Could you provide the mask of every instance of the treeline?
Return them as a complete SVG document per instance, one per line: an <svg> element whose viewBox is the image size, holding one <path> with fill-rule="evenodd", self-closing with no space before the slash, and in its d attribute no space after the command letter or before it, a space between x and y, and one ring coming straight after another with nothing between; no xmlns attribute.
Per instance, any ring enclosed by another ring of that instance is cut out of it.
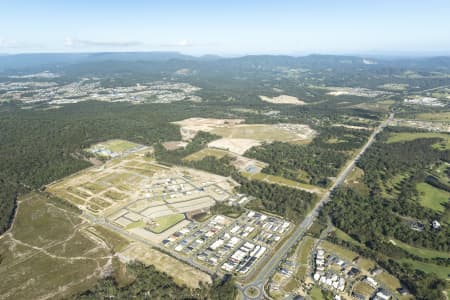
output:
<svg viewBox="0 0 450 300"><path fill-rule="evenodd" d="M166 150L161 143L155 145L155 158L159 161L164 162L170 164L181 164L183 163L182 159L187 156L201 150L206 147L208 143L221 137L207 132L199 131L194 138L190 141L186 147L173 150Z"/></svg>
<svg viewBox="0 0 450 300"><path fill-rule="evenodd" d="M230 164L233 158L229 156L225 156L221 158L217 158L213 156L207 156L199 160L195 160L191 161L182 159L187 156L201 150L206 147L208 143L221 137L209 133L200 131L185 148L182 148L174 150L167 150L160 144L156 144L154 148L155 150L155 158L160 162L172 165L181 165L198 169L224 176L229 176L237 170Z"/></svg>
<svg viewBox="0 0 450 300"><path fill-rule="evenodd" d="M425 182L437 188L445 191L450 192L450 186L441 182L439 179L433 176L430 175L425 178Z"/></svg>
<svg viewBox="0 0 450 300"><path fill-rule="evenodd" d="M95 287L73 298L81 300L114 299L194 299L235 300L237 293L232 277L227 277L222 280L217 280L213 282L212 286L205 285L201 285L200 288L194 289L177 285L170 276L158 271L152 266L146 266L140 263L135 262L127 266L128 271L133 278L131 283L121 286L113 276L104 279L98 282Z"/></svg>
<svg viewBox="0 0 450 300"><path fill-rule="evenodd" d="M267 183L255 180L249 180L240 176L235 176L235 179L240 183L240 187L237 188L238 192L247 194L257 198L260 200L254 200L248 204L249 207L257 209L261 209L275 213L296 223L300 222L308 211L313 207L317 200L317 195L297 189Z"/></svg>
<svg viewBox="0 0 450 300"><path fill-rule="evenodd" d="M220 214L232 217L236 217L242 214L242 213L246 211L240 206L233 206L227 205L221 202L216 202L216 206L211 207L211 213L214 215Z"/></svg>

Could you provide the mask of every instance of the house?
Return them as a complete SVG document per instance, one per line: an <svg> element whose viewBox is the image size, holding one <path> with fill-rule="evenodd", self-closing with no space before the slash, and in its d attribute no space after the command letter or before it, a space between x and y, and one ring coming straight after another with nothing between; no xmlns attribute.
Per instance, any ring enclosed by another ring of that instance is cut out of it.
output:
<svg viewBox="0 0 450 300"><path fill-rule="evenodd" d="M377 288L378 285L377 280L376 282L373 278L369 277L366 277L365 281L372 287L375 288Z"/></svg>
<svg viewBox="0 0 450 300"><path fill-rule="evenodd" d="M433 220L432 225L433 229L436 229L437 230L441 228L441 224L436 220Z"/></svg>
<svg viewBox="0 0 450 300"><path fill-rule="evenodd" d="M386 292L382 290L381 290L376 293L376 295L372 298L375 300L390 300L391 298L391 296Z"/></svg>
<svg viewBox="0 0 450 300"><path fill-rule="evenodd" d="M397 291L398 291L400 295L405 296L409 294L408 290L407 289L402 287L402 288L397 289Z"/></svg>
<svg viewBox="0 0 450 300"><path fill-rule="evenodd" d="M371 273L372 276L376 276L382 273L383 271L384 270L380 268L376 268L372 270Z"/></svg>

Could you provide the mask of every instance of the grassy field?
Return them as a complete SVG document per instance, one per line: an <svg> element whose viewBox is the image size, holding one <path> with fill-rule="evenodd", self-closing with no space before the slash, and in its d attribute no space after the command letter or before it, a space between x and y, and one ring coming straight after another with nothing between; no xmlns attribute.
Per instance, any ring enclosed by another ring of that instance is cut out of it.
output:
<svg viewBox="0 0 450 300"><path fill-rule="evenodd" d="M318 287L313 287L310 292L310 295L313 300L325 300L325 299L320 288Z"/></svg>
<svg viewBox="0 0 450 300"><path fill-rule="evenodd" d="M230 153L224 150L209 148L204 148L204 149L189 155L184 158L183 159L183 160L190 161L196 161L201 160L207 156L211 156L215 157L219 159L229 154L227 153Z"/></svg>
<svg viewBox="0 0 450 300"><path fill-rule="evenodd" d="M300 281L304 281L307 269L307 265L309 261L308 259L314 245L314 239L310 237L305 237L299 246L298 253L297 262L299 265L298 269L294 277L290 279L288 283L284 286L286 291L291 291L295 289Z"/></svg>
<svg viewBox="0 0 450 300"><path fill-rule="evenodd" d="M242 175L248 179L264 181L270 183L282 185L294 188L296 188L316 193L322 193L323 189L312 185L301 183L281 177L262 173L257 173L253 174L245 172L241 172L241 176Z"/></svg>
<svg viewBox="0 0 450 300"><path fill-rule="evenodd" d="M162 217L157 218L153 221L155 221L157 225L151 227L151 231L158 234L163 232L173 226L185 219L185 216L182 214L172 214L174 215L170 215Z"/></svg>
<svg viewBox="0 0 450 300"><path fill-rule="evenodd" d="M401 263L406 263L410 264L413 268L418 269L426 273L434 273L439 277L445 280L449 280L448 279L450 272L448 267L435 265L435 264L421 262L410 259L405 258L398 261Z"/></svg>
<svg viewBox="0 0 450 300"><path fill-rule="evenodd" d="M92 226L87 229L88 230L103 240L116 252L122 251L122 250L126 248L130 243L128 240L117 233L110 230L100 225L96 225Z"/></svg>
<svg viewBox="0 0 450 300"><path fill-rule="evenodd" d="M448 203L450 197L450 193L440 189L434 187L426 183L420 183L416 185L420 196L420 202L423 206L440 212L444 212L445 208L444 204Z"/></svg>
<svg viewBox="0 0 450 300"><path fill-rule="evenodd" d="M419 256L425 258L432 258L437 257L450 258L450 253L429 249L424 248L414 247L410 245L397 240L394 240L396 246L397 246L401 248L414 255Z"/></svg>
<svg viewBox="0 0 450 300"><path fill-rule="evenodd" d="M364 172L363 170L357 167L355 167L351 172L345 181L345 184L353 189L362 195L368 195L370 191L366 184L363 183Z"/></svg>
<svg viewBox="0 0 450 300"><path fill-rule="evenodd" d="M78 215L54 205L42 194L36 193L31 193L19 199L18 212L12 230L0 238L0 278L0 299L52 299L69 298L73 294L83 291L93 286L103 270L107 268L109 258L111 254L110 249L106 248L103 243L97 243L85 230L85 226Z"/></svg>
<svg viewBox="0 0 450 300"><path fill-rule="evenodd" d="M124 140L120 140L116 139L118 140L110 140L100 144L105 147L105 148L113 152L118 153L122 153L126 151L134 148L140 145L138 144Z"/></svg>
<svg viewBox="0 0 450 300"><path fill-rule="evenodd" d="M391 134L387 142L390 143L398 142L409 141L421 138L441 138L443 141L434 145L436 148L450 149L450 135L442 133L424 132L418 132L414 133L406 132L401 132L399 133ZM441 142L443 145L443 147L440 146Z"/></svg>
<svg viewBox="0 0 450 300"><path fill-rule="evenodd" d="M401 284L399 280L397 278L390 274L386 272L382 272L382 273L374 277L380 283L385 286L392 291L395 292L396 296L401 298L399 292L398 294L397 289L401 288Z"/></svg>
<svg viewBox="0 0 450 300"><path fill-rule="evenodd" d="M270 140L275 141L279 141L288 142L297 140L302 139L294 133L277 127L273 125L238 125L240 126L230 127L214 128L212 131L213 134L216 134L226 138L233 138L252 139L262 141Z"/></svg>
<svg viewBox="0 0 450 300"><path fill-rule="evenodd" d="M427 121L447 122L450 122L450 112L444 112L440 113L423 113L416 115L416 120Z"/></svg>

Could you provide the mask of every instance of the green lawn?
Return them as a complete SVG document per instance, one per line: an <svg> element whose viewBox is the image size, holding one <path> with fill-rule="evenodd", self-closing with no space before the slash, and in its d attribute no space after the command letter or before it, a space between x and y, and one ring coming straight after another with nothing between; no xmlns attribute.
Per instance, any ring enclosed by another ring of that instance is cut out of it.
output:
<svg viewBox="0 0 450 300"><path fill-rule="evenodd" d="M426 183L417 183L417 189L419 193L420 197L420 202L423 206L434 210L440 212L444 212L445 208L444 205L448 202L450 197L450 193L440 189L434 187Z"/></svg>
<svg viewBox="0 0 450 300"><path fill-rule="evenodd" d="M434 145L436 148L445 149L450 149L450 136L449 134L429 132L399 132L401 133L397 133L391 134L387 141L389 143L401 142L406 141L410 141L421 138L441 138L443 141ZM441 147L441 142L443 145L443 147Z"/></svg>
<svg viewBox="0 0 450 300"><path fill-rule="evenodd" d="M166 216L158 218L154 220L157 225L151 227L151 231L158 234L163 232L176 224L180 222L185 218L184 214L175 214Z"/></svg>

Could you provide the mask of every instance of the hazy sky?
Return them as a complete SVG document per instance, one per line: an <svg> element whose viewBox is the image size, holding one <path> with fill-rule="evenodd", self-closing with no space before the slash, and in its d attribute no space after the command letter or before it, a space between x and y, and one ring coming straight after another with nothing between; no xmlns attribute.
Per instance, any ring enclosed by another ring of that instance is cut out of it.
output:
<svg viewBox="0 0 450 300"><path fill-rule="evenodd" d="M450 0L298 0L294 1L213 0L205 1L185 0L181 1L91 0L38 0L34 1L12 0L0 0L0 53L37 52L131 51L177 51L193 54L213 54L232 55L262 53L304 54L309 53L426 52L450 52Z"/></svg>

